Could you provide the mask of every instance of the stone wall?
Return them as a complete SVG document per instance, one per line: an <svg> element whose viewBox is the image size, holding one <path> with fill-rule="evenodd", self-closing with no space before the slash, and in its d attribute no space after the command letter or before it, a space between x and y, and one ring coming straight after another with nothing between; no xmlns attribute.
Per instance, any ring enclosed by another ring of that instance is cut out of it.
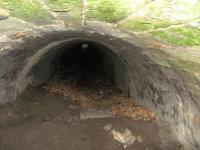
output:
<svg viewBox="0 0 200 150"><path fill-rule="evenodd" d="M0 103L3 104L12 101L25 90L27 86L31 86L34 83L41 83L47 79L52 72L51 67L48 67L50 63L48 60L52 60L62 46L75 40L82 40L95 42L106 47L115 56L114 58L120 65L124 67L125 74L121 75L121 68L115 70L116 78L118 84L121 88L125 88L129 95L131 97L139 103L158 113L161 118L171 123L174 132L187 149L197 149L200 143L199 136L199 126L200 120L198 119L199 109L200 107L194 103L200 99L194 98L184 84L182 76L174 70L158 65L146 55L145 56L144 51L148 51L148 49L140 48L140 46L134 38L118 31L110 30L104 30L101 28L87 28L81 29L79 28L75 29L71 28L67 29L53 29L40 29L27 33L28 36L14 39L10 37L6 37L4 38L0 48ZM43 65L38 65L40 63Z"/></svg>

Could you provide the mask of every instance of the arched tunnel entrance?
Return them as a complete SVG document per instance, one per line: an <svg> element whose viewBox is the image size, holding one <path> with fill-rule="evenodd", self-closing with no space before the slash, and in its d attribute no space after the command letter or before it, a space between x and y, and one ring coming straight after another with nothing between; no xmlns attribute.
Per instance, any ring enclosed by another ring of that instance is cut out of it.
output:
<svg viewBox="0 0 200 150"><path fill-rule="evenodd" d="M126 80L125 73L125 68L122 63L120 59L116 57L114 53L107 48L106 47L99 44L90 42L86 43L82 42L75 42L67 48L66 49L65 51L55 58L54 58L53 62L56 67L56 73L60 74L63 78L72 77L76 80L78 85L80 86L84 85L85 86L97 86L98 82L101 82L101 84L105 84L110 85L117 86L124 92L127 92L124 87L122 87L122 83L124 84L123 86L125 86L126 82L124 81ZM120 69L122 70L117 70Z"/></svg>
<svg viewBox="0 0 200 150"><path fill-rule="evenodd" d="M34 78L32 85L39 85L46 82L50 80L71 80L75 82L79 87L83 86L93 88L97 86L109 86L117 89L125 95L129 97L129 91L128 76L127 69L123 61L120 57L115 54L113 50L100 43L90 40L73 40L68 44L64 44L58 48L55 49L46 54L32 69L30 73Z"/></svg>
<svg viewBox="0 0 200 150"><path fill-rule="evenodd" d="M119 37L117 33L110 34L105 32L89 30L69 30L37 32L38 35L20 40L13 40L8 41L7 50L0 54L0 104L17 100L11 104L11 109L9 105L0 109L0 114L6 119L0 119L0 139L0 146L2 145L1 141L10 141L12 142L4 147L17 144L11 137L20 137L18 143L24 143L23 134L30 135L28 138L31 146L33 135L36 135L40 141L35 142L42 146L41 141L57 134L62 135L59 139L65 149L73 149L69 145L65 144L66 139L74 144L89 139L93 149L102 141L106 143L104 149L110 149L110 143L113 140L107 137L107 132L102 133L102 127L114 135L116 129L125 128L124 133L130 134L130 131L137 133L137 136L141 136L143 143L135 146L141 149L149 148L144 146L151 145L150 149L175 149L177 144L166 130L166 126L159 125L149 119L153 110L160 119L168 122L167 126L173 127L172 133L175 133L177 138L186 145L193 146L198 142L196 131L199 127L193 124L195 116L199 113L198 109L191 113L189 106L194 106L193 102L179 75L175 71L164 66L158 65L148 54L148 48L144 49L138 45L133 39L120 33ZM3 126L25 123L27 120L30 128L30 132L24 125L19 127L21 132L17 132L15 136L12 131L8 133L1 129L1 125ZM50 138L50 146L46 149L54 148L57 144L53 141L56 139ZM86 102L86 109L73 104L80 100L80 105ZM101 137L97 143L93 139L94 133ZM87 132L91 134L87 137L76 138ZM139 118L143 120L147 119L150 122L146 123L136 120ZM113 144L111 149L122 149ZM76 149L82 149L82 145L77 145ZM3 113L9 111L6 118ZM57 127L59 121L61 128ZM70 97L75 100L72 103ZM118 117L112 119L113 115ZM96 119L90 121L91 117ZM45 125L44 122L51 122ZM124 135L122 132L117 135ZM92 101L91 108L89 103ZM125 129L129 127L130 130Z"/></svg>
<svg viewBox="0 0 200 150"><path fill-rule="evenodd" d="M59 70L63 73L63 77L70 75L79 76L78 78L83 80L87 78L88 74L92 75L94 77L98 77L100 76L105 79L110 80L110 82L114 83L116 78L115 73L116 64L114 63L117 63L113 55L108 53L110 53L111 52L105 50L105 48L103 49L99 49L102 47L97 47L91 43L90 44L86 43L74 43L74 45L69 46L63 54L54 60L57 67L57 72L59 72ZM87 79L84 84L88 84Z"/></svg>

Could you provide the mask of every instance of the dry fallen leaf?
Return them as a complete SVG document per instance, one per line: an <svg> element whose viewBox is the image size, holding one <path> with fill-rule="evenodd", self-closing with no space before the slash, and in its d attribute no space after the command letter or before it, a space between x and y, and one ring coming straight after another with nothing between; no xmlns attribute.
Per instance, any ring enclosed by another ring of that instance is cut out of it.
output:
<svg viewBox="0 0 200 150"><path fill-rule="evenodd" d="M112 107L112 111L115 116L117 116L129 118L135 120L141 120L146 121L151 120L156 118L155 113L148 110L138 105L137 105L133 102L131 101L127 101L129 102L125 102L121 104L116 105Z"/></svg>
<svg viewBox="0 0 200 150"><path fill-rule="evenodd" d="M156 118L156 117L155 113L148 110L138 105L132 100L126 97L118 91L112 87L106 87L100 86L98 87L96 86L91 89L87 87L82 87L80 88L75 82L68 80L63 80L65 81L60 81L49 83L43 87L48 91L48 92L67 97L69 97L73 100L79 105L85 108L92 107L90 106L94 107L106 109L112 109L112 112L114 116L125 117L134 120L141 120L146 121L151 120Z"/></svg>
<svg viewBox="0 0 200 150"><path fill-rule="evenodd" d="M18 39L24 37L28 37L28 33L26 32L17 32L13 34L10 36L12 39Z"/></svg>

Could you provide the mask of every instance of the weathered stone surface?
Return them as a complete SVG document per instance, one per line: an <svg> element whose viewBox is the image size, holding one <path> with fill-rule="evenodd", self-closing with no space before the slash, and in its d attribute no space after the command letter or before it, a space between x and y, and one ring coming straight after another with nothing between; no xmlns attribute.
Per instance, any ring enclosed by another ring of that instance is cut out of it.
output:
<svg viewBox="0 0 200 150"><path fill-rule="evenodd" d="M27 86L36 85L40 84L48 80L51 75L54 71L54 69L51 65L51 61L64 51L63 47L75 42L82 41L92 42L100 46L106 47L109 51L110 57L115 64L117 69L114 70L115 81L118 87L125 93L132 97L141 104L158 112L161 118L170 122L175 133L183 143L186 146L190 149L198 149L200 142L199 137L200 133L199 120L199 105L196 105L199 98L192 95L184 84L182 76L174 70L158 65L146 55L142 52L149 50L140 47L136 38L112 29L110 27L106 27L100 25L96 26L92 25L85 28L71 28L65 29L57 27L52 28L35 29L28 31L26 35L18 38L13 38L14 34L7 37L1 38L0 53L0 103L3 104L12 101L25 90Z"/></svg>
<svg viewBox="0 0 200 150"><path fill-rule="evenodd" d="M1 9L0 7L0 20L7 19L9 16L9 11L4 9Z"/></svg>

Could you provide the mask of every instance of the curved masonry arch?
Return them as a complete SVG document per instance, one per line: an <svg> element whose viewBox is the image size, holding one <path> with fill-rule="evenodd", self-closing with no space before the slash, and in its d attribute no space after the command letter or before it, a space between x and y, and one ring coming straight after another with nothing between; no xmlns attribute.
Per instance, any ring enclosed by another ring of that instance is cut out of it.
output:
<svg viewBox="0 0 200 150"><path fill-rule="evenodd" d="M35 75L33 70L39 66L38 64L44 60L52 60L54 55L62 50L62 46L70 45L74 42L89 42L101 46L110 51L113 57L114 62L118 62L121 67L115 75L121 79L116 79L120 88L139 103L157 112L162 119L170 122L174 132L180 140L186 147L196 149L200 143L200 128L198 125L200 121L198 118L199 113L199 109L198 107L185 86L180 75L171 69L158 65L143 52L149 50L147 49L140 48L133 38L125 34L119 33L118 31L113 32L91 29L59 29L55 30L47 29L39 29L41 30L31 31L31 36L27 36L21 39L14 39L6 38L0 50L0 104L12 101L25 90L27 86L44 82L48 77L39 78L39 76ZM45 74L38 71L38 74Z"/></svg>
<svg viewBox="0 0 200 150"><path fill-rule="evenodd" d="M103 55L109 57L104 61L110 61L115 64L114 69L116 76L114 77L116 81L115 81L118 88L120 88L123 92L128 94L129 89L129 83L128 81L129 79L125 62L120 57L119 53L110 45L95 41L95 40L87 38L80 38L76 37L78 38L69 38L69 39L51 43L51 44L46 46L38 51L35 55L33 55L29 61L23 69L18 76L17 82L16 85L18 90L23 91L27 87L27 83L32 82L29 84L39 85L43 83L49 79L53 73L55 71L51 71L52 67L52 61L57 57L63 53L72 45L84 43L86 43L94 45L100 48L100 51L104 50L103 51L102 53L108 53L105 55ZM112 69L110 65L108 69ZM35 70L34 74L31 70ZM104 65L109 65L109 63L108 63ZM23 80L23 79L27 79L28 80ZM22 87L20 86L25 85Z"/></svg>

